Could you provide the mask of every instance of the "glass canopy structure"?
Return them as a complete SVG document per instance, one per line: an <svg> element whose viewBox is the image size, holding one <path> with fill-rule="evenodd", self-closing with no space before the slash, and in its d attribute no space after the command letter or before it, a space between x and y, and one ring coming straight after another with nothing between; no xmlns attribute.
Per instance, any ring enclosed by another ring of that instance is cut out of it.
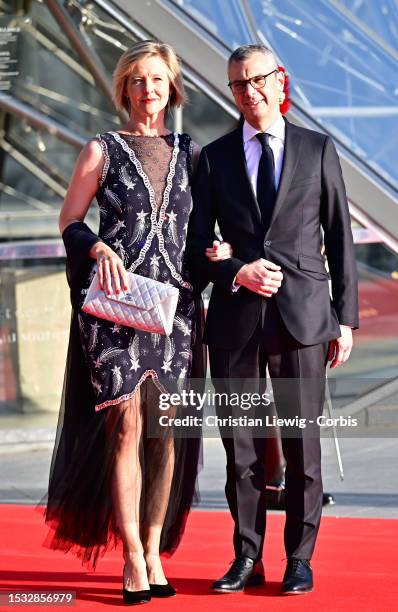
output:
<svg viewBox="0 0 398 612"><path fill-rule="evenodd" d="M141 30L131 17L128 22L110 3L99 3L73 0L67 3L51 1L45 3L33 0L26 11L23 3L9 2L9 11L0 11L0 24L5 30L14 31L14 40L5 39L3 45L9 54L8 66L0 83L0 113L2 118L1 149L0 241L21 239L58 237L57 218L79 148L97 132L117 128L121 118L116 115L111 98L111 75L118 58L125 49L136 41L151 36ZM227 113L198 86L198 80L191 70L185 79L191 102L184 112L184 127L201 145L226 131L234 124L236 115ZM198 113L203 117L198 121Z"/></svg>
<svg viewBox="0 0 398 612"><path fill-rule="evenodd" d="M176 0L176 4L186 10L198 24L225 43L231 49L248 41L259 41L272 48L289 73L294 104L319 123L397 190L398 184L396 162L398 155L397 123L398 119L398 6L394 0L383 0L379 2L324 0L313 2L306 0L220 0L216 3L209 0Z"/></svg>

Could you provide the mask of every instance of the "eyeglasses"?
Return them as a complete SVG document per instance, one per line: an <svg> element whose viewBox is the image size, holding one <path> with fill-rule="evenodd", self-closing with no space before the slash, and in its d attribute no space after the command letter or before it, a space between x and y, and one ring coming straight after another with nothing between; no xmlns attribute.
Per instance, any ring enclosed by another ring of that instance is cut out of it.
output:
<svg viewBox="0 0 398 612"><path fill-rule="evenodd" d="M229 81L228 85L231 89L233 93L237 94L244 93L248 84L250 84L255 90L261 89L265 86L267 77L279 71L275 69L265 75L258 75L246 80L242 80L230 82Z"/></svg>

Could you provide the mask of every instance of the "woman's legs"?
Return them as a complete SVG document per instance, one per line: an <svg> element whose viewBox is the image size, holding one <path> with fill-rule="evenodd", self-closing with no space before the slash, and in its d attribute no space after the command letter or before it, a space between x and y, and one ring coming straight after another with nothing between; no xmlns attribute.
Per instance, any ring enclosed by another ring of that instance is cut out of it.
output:
<svg viewBox="0 0 398 612"><path fill-rule="evenodd" d="M159 554L161 534L169 501L171 487L174 471L175 457L173 436L168 428L158 426L155 432L151 426L151 435L157 437L144 437L145 476L145 501L144 514L141 529L141 536L150 584L167 584L160 559ZM151 418L151 424L156 426L159 409L159 392L151 380L146 387L146 395L145 408L147 420Z"/></svg>
<svg viewBox="0 0 398 612"><path fill-rule="evenodd" d="M126 589L133 591L149 589L143 546L140 537L140 519L139 512L142 482L140 462L140 444L142 432L142 415L139 389L134 397L110 408L107 420L107 429L109 437L118 427L118 437L116 450L112 488L112 498L116 524L120 532L123 543L125 565L124 578L124 585Z"/></svg>
<svg viewBox="0 0 398 612"><path fill-rule="evenodd" d="M148 460L154 463L146 474L145 510L145 514L141 530L143 548L147 566L149 582L153 584L163 584L167 583L160 560L159 553L161 533L167 509L174 469L174 445L172 440L152 439L145 445L146 468L149 455L152 450L153 456ZM156 449L152 448L157 445Z"/></svg>

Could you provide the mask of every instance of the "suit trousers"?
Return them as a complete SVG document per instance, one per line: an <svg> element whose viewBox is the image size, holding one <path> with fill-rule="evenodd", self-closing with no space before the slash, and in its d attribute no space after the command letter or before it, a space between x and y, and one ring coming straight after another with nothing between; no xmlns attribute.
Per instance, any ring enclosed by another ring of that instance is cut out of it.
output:
<svg viewBox="0 0 398 612"><path fill-rule="evenodd" d="M257 384L261 394L266 385L266 367L271 378L276 411L279 418L298 418L316 422L316 418L322 414L325 396L325 372L327 361L328 343L306 346L301 344L291 336L282 319L274 298L263 299L261 315L253 334L245 345L233 351L210 345L209 350L211 375L217 393L221 393L244 390L246 380L252 391ZM281 427L282 449L286 460L285 489L286 514L284 540L287 557L310 559L313 553L321 519L322 503L321 453L319 428L314 426L309 434L307 428L293 427ZM266 506L264 462L266 435L259 437L244 435L234 428L221 427L220 432L226 453L226 496L235 525L233 541L236 556L244 555L257 560L261 558L266 524ZM217 409L218 416L225 416L225 412L219 405Z"/></svg>

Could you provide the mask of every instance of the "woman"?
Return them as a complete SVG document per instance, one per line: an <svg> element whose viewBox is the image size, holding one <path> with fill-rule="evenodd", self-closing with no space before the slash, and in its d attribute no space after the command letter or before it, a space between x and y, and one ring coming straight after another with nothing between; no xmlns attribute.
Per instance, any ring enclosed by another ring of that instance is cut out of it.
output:
<svg viewBox="0 0 398 612"><path fill-rule="evenodd" d="M185 239L191 203L190 182L197 149L187 134L173 134L166 129L164 121L167 110L184 102L184 91L177 57L170 46L151 41L138 42L121 56L114 73L114 100L116 108L128 110L129 120L120 130L99 135L84 147L78 159L60 216L60 227L67 253L67 273L70 286L73 312L62 408L51 469L46 518L53 531L47 543L50 547L71 550L95 567L99 555L122 539L124 561L123 596L126 603L148 602L152 596L166 597L176 594L164 575L159 553L174 551L179 542L193 497L198 461L199 441L176 440L165 427L152 438L145 435L150 416L156 415L160 391L169 392L185 384L188 376L204 376L203 349L200 343L200 291L194 291L184 260ZM179 300L172 334L168 337L135 330L93 317L80 309L97 266L100 286L107 294L127 289L126 270L171 284L179 289ZM97 236L83 222L94 195L100 208L100 228ZM207 251L213 262L229 257L229 246L221 244Z"/></svg>

